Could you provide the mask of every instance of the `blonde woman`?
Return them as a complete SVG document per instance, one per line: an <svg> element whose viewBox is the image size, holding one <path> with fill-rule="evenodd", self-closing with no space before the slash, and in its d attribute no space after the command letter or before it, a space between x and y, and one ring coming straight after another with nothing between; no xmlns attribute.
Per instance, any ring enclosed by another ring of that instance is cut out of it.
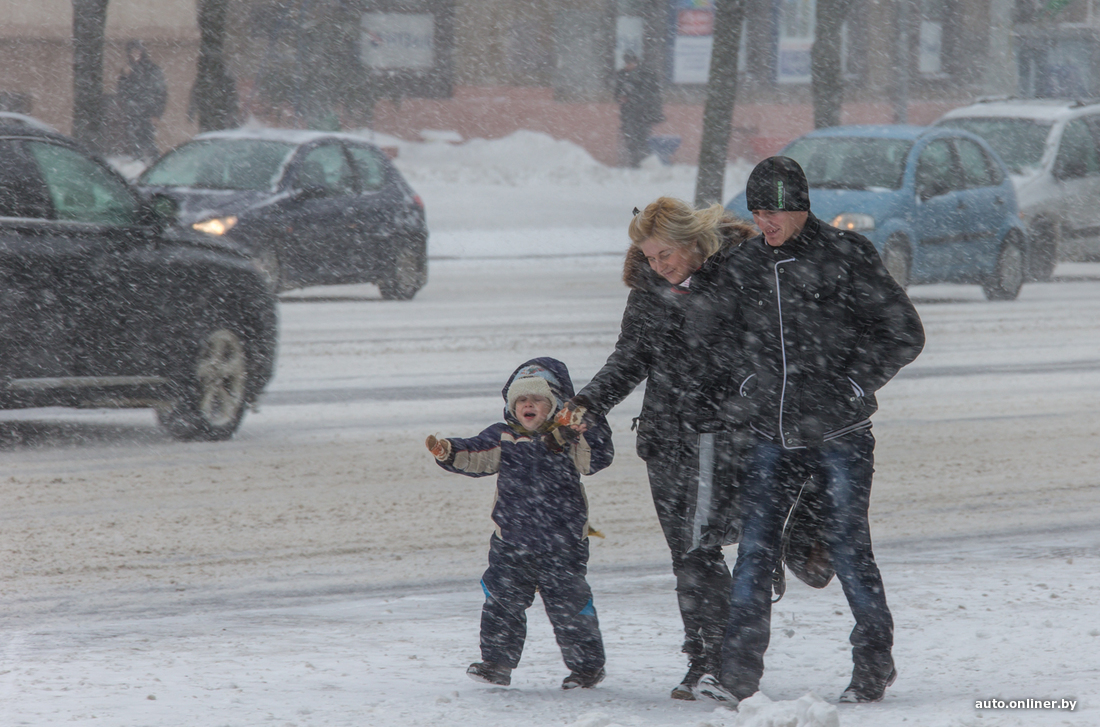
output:
<svg viewBox="0 0 1100 727"><path fill-rule="evenodd" d="M720 547L731 542L737 521L730 488L713 484L701 493L700 466L701 454L706 462L706 436L709 406L715 403L706 392L708 344L716 332L707 332L708 309L717 297L704 295L710 271L727 252L757 232L753 227L730 215L718 204L699 210L678 199L662 196L635 214L628 228L631 244L625 259L623 278L630 291L616 347L594 379L569 403L604 415L645 380L645 397L637 423L637 453L645 461L654 505L671 554L679 606L685 629L684 652L688 655L689 671L670 696L691 701L700 693L718 699L716 678L721 662L721 646L728 615L730 574Z"/></svg>

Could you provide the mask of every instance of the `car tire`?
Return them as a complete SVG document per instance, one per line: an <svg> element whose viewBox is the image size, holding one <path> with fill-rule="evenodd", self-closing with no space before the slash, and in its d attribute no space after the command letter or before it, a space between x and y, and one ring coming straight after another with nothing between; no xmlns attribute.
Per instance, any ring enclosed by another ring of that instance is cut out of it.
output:
<svg viewBox="0 0 1100 727"><path fill-rule="evenodd" d="M1028 279L1034 281L1045 282L1051 279L1058 260L1059 239L1060 235L1058 225L1046 220L1039 220L1032 227L1029 234Z"/></svg>
<svg viewBox="0 0 1100 727"><path fill-rule="evenodd" d="M988 300L1004 301L1016 299L1027 275L1026 260L1023 242L1020 236L1013 233L1009 233L1002 244L994 271L991 277L983 286L983 292Z"/></svg>
<svg viewBox="0 0 1100 727"><path fill-rule="evenodd" d="M419 240L413 243L404 245L395 252L391 266L385 277L377 283L384 300L411 300L427 282L427 265L426 240Z"/></svg>
<svg viewBox="0 0 1100 727"><path fill-rule="evenodd" d="M175 383L175 399L167 405L157 409L158 420L173 437L182 440L221 441L231 438L241 423L249 398L250 355L246 339L233 326L218 324L206 328L195 343L188 364Z"/></svg>
<svg viewBox="0 0 1100 727"><path fill-rule="evenodd" d="M911 273L911 254L907 243L903 237L892 237L887 242L882 256L883 262L887 270L898 284L904 289L909 286Z"/></svg>

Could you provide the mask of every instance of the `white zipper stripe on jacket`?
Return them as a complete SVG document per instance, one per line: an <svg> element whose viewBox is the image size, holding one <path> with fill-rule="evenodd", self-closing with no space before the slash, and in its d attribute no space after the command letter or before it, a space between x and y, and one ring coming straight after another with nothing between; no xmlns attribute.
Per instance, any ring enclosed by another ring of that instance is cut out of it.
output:
<svg viewBox="0 0 1100 727"><path fill-rule="evenodd" d="M778 430L781 446L786 449L806 448L804 447L788 447L784 428L783 417L787 379L787 365L783 316L780 286L779 265L796 261L796 257L778 261L772 266L775 278L781 355L783 371L779 411Z"/></svg>

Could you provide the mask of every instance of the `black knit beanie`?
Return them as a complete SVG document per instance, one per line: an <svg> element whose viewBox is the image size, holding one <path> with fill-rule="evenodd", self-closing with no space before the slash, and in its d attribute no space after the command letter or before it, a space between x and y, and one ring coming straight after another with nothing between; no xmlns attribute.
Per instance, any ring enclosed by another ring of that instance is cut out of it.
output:
<svg viewBox="0 0 1100 727"><path fill-rule="evenodd" d="M762 210L785 211L810 211L810 205L807 180L804 171L796 161L788 157L774 156L761 161L753 170L748 179L746 187L747 208L751 211Z"/></svg>

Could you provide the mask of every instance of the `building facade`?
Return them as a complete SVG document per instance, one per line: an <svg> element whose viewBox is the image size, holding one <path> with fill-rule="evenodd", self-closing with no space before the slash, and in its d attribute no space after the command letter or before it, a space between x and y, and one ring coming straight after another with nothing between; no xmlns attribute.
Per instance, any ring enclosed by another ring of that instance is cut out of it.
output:
<svg viewBox="0 0 1100 727"><path fill-rule="evenodd" d="M227 50L244 112L274 125L364 127L412 139L425 130L450 131L464 138L494 138L525 128L576 142L606 164L619 160L618 109L612 95L615 73L630 50L661 77L665 119L653 133L680 139L676 161L693 162L697 154L713 26L713 0L231 0ZM1094 96L1100 79L1093 0L831 0L829 7L847 6L841 31L844 122L929 122L946 110L984 95L1067 91ZM757 159L813 127L809 61L819 0L746 0L730 156ZM0 108L28 111L65 132L72 127L72 0L0 0ZM104 69L105 92L110 94L124 62L123 46L129 38L141 38L169 78L169 106L157 129L162 150L191 136L197 129L187 113L198 51L196 0L109 0Z"/></svg>

